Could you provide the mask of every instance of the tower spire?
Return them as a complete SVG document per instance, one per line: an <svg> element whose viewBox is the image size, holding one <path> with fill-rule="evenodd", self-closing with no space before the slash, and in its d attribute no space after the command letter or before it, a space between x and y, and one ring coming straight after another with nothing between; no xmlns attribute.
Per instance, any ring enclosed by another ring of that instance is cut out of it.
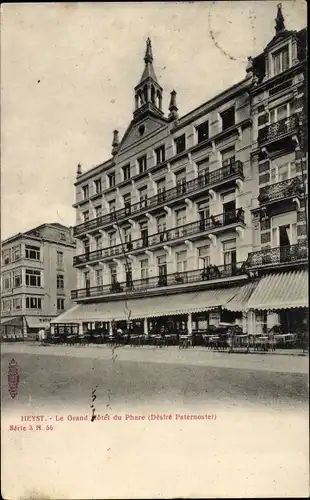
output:
<svg viewBox="0 0 310 500"><path fill-rule="evenodd" d="M277 15L275 20L276 22L275 30L277 34L285 30L284 17L282 13L282 5L280 2L277 6Z"/></svg>
<svg viewBox="0 0 310 500"><path fill-rule="evenodd" d="M145 66L140 82L141 83L147 79L150 78L156 83L158 83L158 81L152 64L154 59L153 56L152 47L150 38L147 38L146 45L146 50L144 58Z"/></svg>
<svg viewBox="0 0 310 500"><path fill-rule="evenodd" d="M145 64L150 63L154 62L153 61L152 47L150 38L148 36L146 43L146 51L144 59L145 63Z"/></svg>

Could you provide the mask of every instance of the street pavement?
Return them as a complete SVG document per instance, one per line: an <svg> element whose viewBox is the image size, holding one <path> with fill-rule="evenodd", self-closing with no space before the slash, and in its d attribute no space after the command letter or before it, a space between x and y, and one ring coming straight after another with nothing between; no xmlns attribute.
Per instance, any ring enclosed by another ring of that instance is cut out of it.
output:
<svg viewBox="0 0 310 500"><path fill-rule="evenodd" d="M2 465L2 494L4 498L78 499L89 498L203 498L210 497L243 498L308 496L308 357L294 356L216 353L204 349L152 348L118 348L114 350L105 346L74 347L7 344L1 346L2 362L2 453L5 458ZM10 432L10 426L21 426L23 416L30 417L42 414L43 422L39 432ZM20 378L16 398L11 398L8 389L8 367L13 357L17 363ZM94 411L97 419L90 423Z"/></svg>

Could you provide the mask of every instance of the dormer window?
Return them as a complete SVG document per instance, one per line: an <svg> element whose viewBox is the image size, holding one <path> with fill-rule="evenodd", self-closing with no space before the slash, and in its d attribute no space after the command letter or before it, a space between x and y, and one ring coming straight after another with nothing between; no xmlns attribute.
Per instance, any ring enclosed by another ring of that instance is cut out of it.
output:
<svg viewBox="0 0 310 500"><path fill-rule="evenodd" d="M201 124L196 127L197 137L198 143L208 139L209 137L209 125L207 120L206 122L205 122Z"/></svg>
<svg viewBox="0 0 310 500"><path fill-rule="evenodd" d="M285 46L272 54L273 75L275 76L283 72L289 68L289 50L288 46Z"/></svg>
<svg viewBox="0 0 310 500"><path fill-rule="evenodd" d="M185 151L186 147L186 139L185 134L182 135L174 139L175 149L175 153L176 155L181 153L181 152Z"/></svg>

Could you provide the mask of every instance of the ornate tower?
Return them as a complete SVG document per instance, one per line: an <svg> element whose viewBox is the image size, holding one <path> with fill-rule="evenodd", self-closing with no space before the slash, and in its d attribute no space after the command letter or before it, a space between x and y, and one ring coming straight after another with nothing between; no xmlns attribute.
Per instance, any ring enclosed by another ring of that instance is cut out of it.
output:
<svg viewBox="0 0 310 500"><path fill-rule="evenodd" d="M135 104L134 119L138 119L148 113L155 114L161 117L163 116L162 105L162 95L163 89L159 84L153 66L153 58L151 41L148 37L146 44L146 50L144 59L145 63L145 67L139 83L135 88Z"/></svg>

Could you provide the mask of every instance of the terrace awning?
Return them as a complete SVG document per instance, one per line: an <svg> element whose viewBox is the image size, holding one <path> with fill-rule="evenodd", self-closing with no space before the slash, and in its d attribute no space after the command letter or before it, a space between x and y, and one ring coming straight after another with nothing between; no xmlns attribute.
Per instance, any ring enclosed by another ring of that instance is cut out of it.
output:
<svg viewBox="0 0 310 500"><path fill-rule="evenodd" d="M59 323L103 321L137 319L184 314L211 310L225 305L230 300L239 292L240 287L207 290L200 292L192 292L180 294L142 298L104 302L77 305L71 309L51 321L51 323Z"/></svg>
<svg viewBox="0 0 310 500"><path fill-rule="evenodd" d="M246 311L247 309L247 304L250 298L256 289L260 281L256 280L246 284L242 286L239 292L224 306L227 310L235 312Z"/></svg>
<svg viewBox="0 0 310 500"><path fill-rule="evenodd" d="M276 310L308 307L308 272L304 270L298 270L300 271L295 271L272 274L266 276L261 279L246 305L246 309L269 310Z"/></svg>

